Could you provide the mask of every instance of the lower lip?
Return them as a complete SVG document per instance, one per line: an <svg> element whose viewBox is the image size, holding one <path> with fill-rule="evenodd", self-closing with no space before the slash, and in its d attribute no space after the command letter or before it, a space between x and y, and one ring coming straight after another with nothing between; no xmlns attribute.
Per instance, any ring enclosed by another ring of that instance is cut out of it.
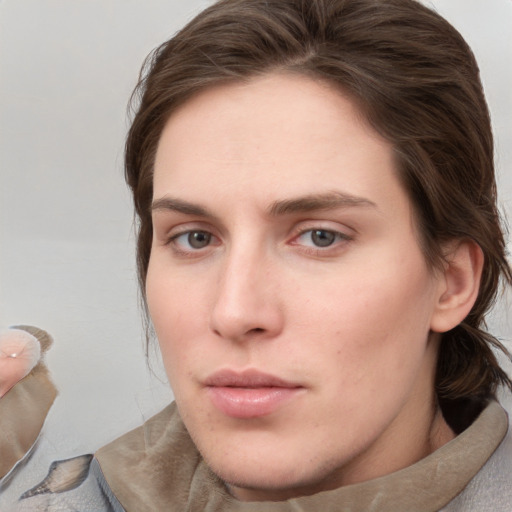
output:
<svg viewBox="0 0 512 512"><path fill-rule="evenodd" d="M299 387L294 388L278 387L246 388L230 387L208 387L207 389L214 406L226 415L234 418L245 419L255 418L265 416L274 412L288 402L303 389Z"/></svg>

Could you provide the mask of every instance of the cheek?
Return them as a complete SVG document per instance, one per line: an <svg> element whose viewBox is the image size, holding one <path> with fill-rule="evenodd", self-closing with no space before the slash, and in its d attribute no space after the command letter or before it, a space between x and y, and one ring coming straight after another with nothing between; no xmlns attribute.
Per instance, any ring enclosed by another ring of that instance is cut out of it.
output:
<svg viewBox="0 0 512 512"><path fill-rule="evenodd" d="M310 282L308 286L295 294L295 315L299 320L298 331L305 333L316 340L315 354L326 354L327 359L336 359L346 370L346 380L362 380L369 370L376 371L382 367L387 372L393 369L399 371L409 358L419 360L425 350L434 300L434 292L432 280L423 265L423 260L419 256L406 260L386 259L382 257L379 262L368 265L361 263L361 270L355 267L345 274L339 273L338 278L328 281L328 285Z"/></svg>
<svg viewBox="0 0 512 512"><path fill-rule="evenodd" d="M173 271L158 262L150 263L146 281L146 294L149 312L159 344L163 360L171 385L173 385L177 372L188 367L187 361L192 360L198 356L195 352L201 351L196 339L205 330L207 323L207 315L204 308L205 300L205 287L201 286L193 287L190 283L190 278L185 279L179 272Z"/></svg>

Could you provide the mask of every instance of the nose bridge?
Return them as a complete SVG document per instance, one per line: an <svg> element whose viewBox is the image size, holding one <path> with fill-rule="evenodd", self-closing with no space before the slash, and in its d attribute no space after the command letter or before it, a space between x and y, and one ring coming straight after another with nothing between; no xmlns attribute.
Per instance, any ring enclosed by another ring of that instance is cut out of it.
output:
<svg viewBox="0 0 512 512"><path fill-rule="evenodd" d="M281 314L276 293L276 288L269 256L262 246L249 240L229 247L226 253L218 280L218 286L214 304L212 308L211 321L212 328L217 334L230 339L242 339L254 333L272 335L279 331L281 320Z"/></svg>

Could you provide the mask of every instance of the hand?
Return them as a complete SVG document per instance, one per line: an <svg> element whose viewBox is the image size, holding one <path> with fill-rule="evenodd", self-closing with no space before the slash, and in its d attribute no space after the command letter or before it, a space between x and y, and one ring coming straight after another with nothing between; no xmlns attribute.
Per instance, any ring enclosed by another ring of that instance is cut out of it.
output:
<svg viewBox="0 0 512 512"><path fill-rule="evenodd" d="M15 384L29 374L33 367L38 363L41 353L41 349L40 344L36 337L23 330L17 329L9 329L0 333L0 398L4 396Z"/></svg>

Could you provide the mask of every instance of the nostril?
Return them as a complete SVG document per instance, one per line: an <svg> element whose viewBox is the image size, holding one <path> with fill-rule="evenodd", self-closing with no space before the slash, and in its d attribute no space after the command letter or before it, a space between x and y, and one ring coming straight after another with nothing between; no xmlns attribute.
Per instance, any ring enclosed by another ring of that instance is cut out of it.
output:
<svg viewBox="0 0 512 512"><path fill-rule="evenodd" d="M262 328L254 328L250 330L249 329L248 333L253 333L255 334L264 332L264 329Z"/></svg>

